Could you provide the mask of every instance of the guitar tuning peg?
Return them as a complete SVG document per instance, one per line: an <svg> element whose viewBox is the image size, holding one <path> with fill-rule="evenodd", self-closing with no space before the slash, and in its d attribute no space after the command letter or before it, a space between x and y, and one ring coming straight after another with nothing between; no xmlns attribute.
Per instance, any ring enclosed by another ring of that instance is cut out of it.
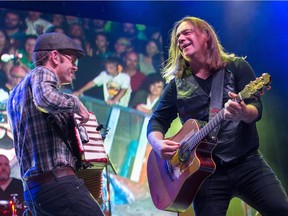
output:
<svg viewBox="0 0 288 216"><path fill-rule="evenodd" d="M271 88L271 86L269 84L267 87L266 85L266 90L270 90Z"/></svg>

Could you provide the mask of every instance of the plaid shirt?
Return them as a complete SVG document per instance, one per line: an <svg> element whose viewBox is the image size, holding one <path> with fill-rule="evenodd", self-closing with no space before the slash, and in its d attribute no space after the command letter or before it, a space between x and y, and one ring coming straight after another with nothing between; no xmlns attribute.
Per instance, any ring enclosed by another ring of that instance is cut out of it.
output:
<svg viewBox="0 0 288 216"><path fill-rule="evenodd" d="M10 96L7 106L10 123L13 133L16 155L20 165L21 174L23 179L51 170L58 166L69 166L74 167L74 160L72 155L66 145L59 136L57 131L48 123L47 118L48 114L62 115L63 117L67 117L69 113L78 111L80 106L80 102L77 96L63 93L59 91L60 81L56 75L48 69L44 67L37 67L28 75L14 88Z"/></svg>

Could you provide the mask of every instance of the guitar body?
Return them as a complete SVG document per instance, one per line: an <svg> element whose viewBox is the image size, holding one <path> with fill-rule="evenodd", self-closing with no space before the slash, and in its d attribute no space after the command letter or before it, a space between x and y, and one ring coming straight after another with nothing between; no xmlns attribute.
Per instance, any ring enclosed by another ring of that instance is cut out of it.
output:
<svg viewBox="0 0 288 216"><path fill-rule="evenodd" d="M179 161L178 152L171 161L164 161L153 149L148 157L147 172L149 187L152 199L154 204L158 209L177 212L184 212L191 204L199 189L203 181L215 171L216 166L212 158L212 152L216 145L217 144L201 141L190 153L189 158L183 162ZM178 133L169 139L181 143L186 141L199 131L199 126L196 120L191 119L186 122Z"/></svg>

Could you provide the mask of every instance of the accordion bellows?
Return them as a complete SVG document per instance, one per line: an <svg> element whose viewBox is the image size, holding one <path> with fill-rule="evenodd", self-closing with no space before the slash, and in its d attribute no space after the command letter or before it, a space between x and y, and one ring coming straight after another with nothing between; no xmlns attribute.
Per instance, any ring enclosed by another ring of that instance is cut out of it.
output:
<svg viewBox="0 0 288 216"><path fill-rule="evenodd" d="M75 122L76 122L75 133L82 161L85 162L95 162L106 163L108 162L108 158L105 150L103 140L100 131L97 131L97 128L99 125L97 121L96 117L94 113L90 112L90 116L89 121L82 125L86 130L88 136L88 140L84 142L83 143L80 135L78 126L80 121L80 117L76 114L74 114Z"/></svg>

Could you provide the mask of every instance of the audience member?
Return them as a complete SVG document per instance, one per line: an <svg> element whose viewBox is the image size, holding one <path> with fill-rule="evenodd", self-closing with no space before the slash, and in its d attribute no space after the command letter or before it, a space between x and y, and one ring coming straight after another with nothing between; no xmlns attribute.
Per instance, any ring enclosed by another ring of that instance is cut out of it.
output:
<svg viewBox="0 0 288 216"><path fill-rule="evenodd" d="M139 60L137 52L133 51L129 51L131 52L127 52L124 60L125 64L124 65L124 69L123 71L130 76L130 80L131 84L132 93L131 97L140 89L146 77L143 73L138 70L138 66Z"/></svg>
<svg viewBox="0 0 288 216"><path fill-rule="evenodd" d="M74 90L79 89L82 87L91 80L92 80L102 72L97 70L97 66L95 59L88 55L84 55L78 62L78 73L73 75L76 77L74 78L72 84L71 82L71 87L72 91L76 91ZM88 96L96 98L100 100L104 100L103 90L103 86L95 86L94 88L89 90L85 91L85 96ZM85 42L79 38L71 38L78 44L82 47L86 47Z"/></svg>
<svg viewBox="0 0 288 216"><path fill-rule="evenodd" d="M66 34L66 29L60 26L53 26L49 28L46 32L47 33L55 32L60 33Z"/></svg>
<svg viewBox="0 0 288 216"><path fill-rule="evenodd" d="M0 29L0 54L2 57L2 54L5 54L9 52L9 48L11 47L10 40L9 36L7 34L4 29Z"/></svg>
<svg viewBox="0 0 288 216"><path fill-rule="evenodd" d="M100 32L109 32L109 30L108 26L107 26L109 22L105 21L107 20L96 19L92 19L90 27L90 30L95 33Z"/></svg>
<svg viewBox="0 0 288 216"><path fill-rule="evenodd" d="M71 23L73 24L69 25L68 30L68 34L71 38L75 37L82 38L84 41L85 39L85 32L81 24L79 23Z"/></svg>
<svg viewBox="0 0 288 216"><path fill-rule="evenodd" d="M91 40L94 36L96 34L99 32L106 32L104 33L109 34L111 30L111 22L109 21L98 19L84 19L84 25L83 25L85 30L85 34L86 34L88 40Z"/></svg>
<svg viewBox="0 0 288 216"><path fill-rule="evenodd" d="M100 74L91 81L90 81L84 86L77 91L72 94L79 96L89 89L93 88L95 86L103 86L103 90L104 98L105 102L110 105L115 104L122 106L127 107L129 103L131 91L130 78L127 74L119 72L119 60L114 57L108 57L105 62L105 71L101 72Z"/></svg>
<svg viewBox="0 0 288 216"><path fill-rule="evenodd" d="M67 15L65 16L66 22L68 26L73 24L74 23L82 23L81 20L82 19L76 16Z"/></svg>
<svg viewBox="0 0 288 216"><path fill-rule="evenodd" d="M156 108L158 104L160 97L163 92L164 88L164 81L161 76L160 74L152 74L148 75L146 80L147 86L146 88L137 92L131 100L130 105L130 107L142 112L149 114L151 114Z"/></svg>
<svg viewBox="0 0 288 216"><path fill-rule="evenodd" d="M94 69L98 71L100 71L99 72L104 70L105 68L104 63L106 58L112 55L112 51L109 50L109 39L106 33L102 32L100 32L95 35L93 43L91 47L86 47L88 52L87 53L94 59L97 66L98 67Z"/></svg>
<svg viewBox="0 0 288 216"><path fill-rule="evenodd" d="M26 66L19 64L17 65L13 65L10 70L8 74L8 78L6 82L4 87L0 88L0 102L5 102L8 98L10 93L15 86L25 77L28 72L28 68Z"/></svg>
<svg viewBox="0 0 288 216"><path fill-rule="evenodd" d="M75 73L72 81L70 84L64 85L61 86L61 91L63 92L70 93L80 88L86 84L89 81L96 77L100 73L95 73L95 68L97 67L95 63L92 58L92 57L86 55L80 58L77 63L78 71L79 72ZM99 99L104 100L103 95L103 88L99 87L86 91L85 94L87 96L95 97L96 94L97 99ZM71 39L75 41L80 47L85 47L85 41L80 37L71 37Z"/></svg>
<svg viewBox="0 0 288 216"><path fill-rule="evenodd" d="M23 16L21 12L12 10L6 10L4 16L4 28L6 32L10 39L10 43L17 49L21 49L23 45L24 44L22 44L25 39L26 36L25 31L27 27L26 23L23 20Z"/></svg>
<svg viewBox="0 0 288 216"><path fill-rule="evenodd" d="M46 30L46 33L53 32L63 33L65 34L67 29L67 25L66 20L64 15L58 14L53 14L50 21L52 25Z"/></svg>
<svg viewBox="0 0 288 216"><path fill-rule="evenodd" d="M8 200L6 201L12 200L14 194L19 203L23 203L23 190L22 181L19 179L15 179L17 178L10 177L11 168L9 163L9 159L5 156L6 155L0 154L0 196L1 200Z"/></svg>
<svg viewBox="0 0 288 216"><path fill-rule="evenodd" d="M66 24L67 26L65 16L61 14L54 14L53 13L51 22L52 26L54 26L66 28Z"/></svg>
<svg viewBox="0 0 288 216"><path fill-rule="evenodd" d="M5 57L2 55L12 54L11 51L11 46L9 41L9 37L5 31L4 29L0 29L0 55L1 59L0 64L0 88L6 84L8 73L12 65L12 62L9 62L9 56L8 59L2 59Z"/></svg>
<svg viewBox="0 0 288 216"><path fill-rule="evenodd" d="M6 98L3 98L3 94L2 93L5 89L0 89L0 120L1 118L0 125L0 154L5 154L11 161L11 174L13 171L14 176L19 176L20 178L19 171L19 165L18 168L16 164L17 160L15 156L15 150L13 147L13 137L11 129L8 121L6 104L7 104L8 93L5 91L6 95ZM0 199L1 201L1 197L0 195ZM15 166L14 165L13 167L13 163Z"/></svg>
<svg viewBox="0 0 288 216"><path fill-rule="evenodd" d="M134 51L138 52L142 52L143 46L146 40L141 36L142 37L138 37L138 32L135 24L126 22L122 24L122 27L120 35L122 37L128 38L130 41L132 45Z"/></svg>
<svg viewBox="0 0 288 216"><path fill-rule="evenodd" d="M26 31L26 35L34 35L38 36L46 32L52 25L50 22L42 18L41 17L42 13L41 12L33 11L28 11L28 14L25 20L27 27Z"/></svg>
<svg viewBox="0 0 288 216"><path fill-rule="evenodd" d="M124 64L124 60L126 53L131 47L131 43L128 39L124 37L121 37L117 39L114 44L114 53L111 55L119 59L120 60L120 64L122 65Z"/></svg>
<svg viewBox="0 0 288 216"><path fill-rule="evenodd" d="M24 65L29 69L34 69L35 67L35 65L33 63L33 56L34 46L36 42L37 36L33 35L27 35L26 39L25 40L24 46L24 50L19 50L18 52L22 54L22 56L19 60L20 63Z"/></svg>
<svg viewBox="0 0 288 216"><path fill-rule="evenodd" d="M157 69L157 65L160 61L159 58L159 54L161 49L161 45L156 40L150 39L146 44L144 52L139 54L139 65L140 71L146 75L153 73L155 73L159 71L158 67ZM156 63L155 65L155 60L157 60Z"/></svg>

